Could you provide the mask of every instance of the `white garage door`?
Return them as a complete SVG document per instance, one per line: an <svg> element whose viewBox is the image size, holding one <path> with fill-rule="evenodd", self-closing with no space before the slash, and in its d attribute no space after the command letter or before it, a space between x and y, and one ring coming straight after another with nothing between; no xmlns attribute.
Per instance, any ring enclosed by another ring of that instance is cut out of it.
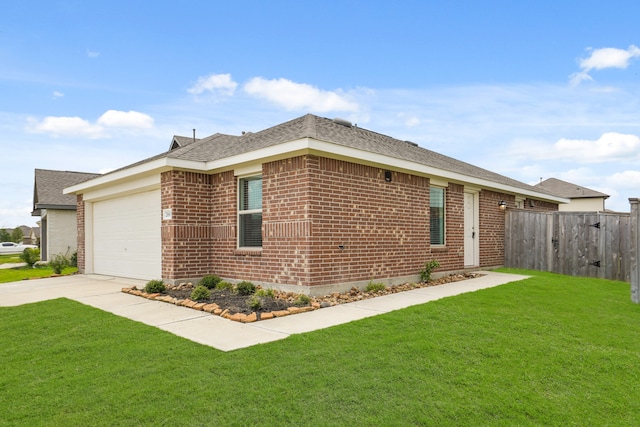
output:
<svg viewBox="0 0 640 427"><path fill-rule="evenodd" d="M93 206L93 253L94 273L147 280L161 279L161 204L160 189L96 202Z"/></svg>

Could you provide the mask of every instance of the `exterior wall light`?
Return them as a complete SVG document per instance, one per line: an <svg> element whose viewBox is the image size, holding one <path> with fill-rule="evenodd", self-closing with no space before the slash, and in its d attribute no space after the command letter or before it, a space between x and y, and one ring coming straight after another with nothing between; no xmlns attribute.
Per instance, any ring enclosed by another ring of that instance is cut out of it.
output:
<svg viewBox="0 0 640 427"><path fill-rule="evenodd" d="M499 208L502 210L506 210L507 206L506 202L504 201L500 201L498 204Z"/></svg>

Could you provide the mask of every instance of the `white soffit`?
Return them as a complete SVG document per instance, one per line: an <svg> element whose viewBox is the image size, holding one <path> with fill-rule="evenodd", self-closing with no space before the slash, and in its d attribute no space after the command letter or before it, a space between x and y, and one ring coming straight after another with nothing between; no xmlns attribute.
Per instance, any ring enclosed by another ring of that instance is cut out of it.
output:
<svg viewBox="0 0 640 427"><path fill-rule="evenodd" d="M126 181L137 175L158 174L171 169L184 169L212 173L230 169L244 170L245 166L252 168L255 164L298 155L310 153L375 165L385 168L397 169L420 175L438 179L443 182L453 181L472 185L477 188L484 188L502 191L507 193L523 195L560 203L569 203L568 199L511 186L446 170L435 168L411 161L353 148L330 142L318 140L311 138L303 138L228 157L207 162L191 161L166 157L108 174L65 189L63 194L82 193L89 189L109 186L118 181Z"/></svg>

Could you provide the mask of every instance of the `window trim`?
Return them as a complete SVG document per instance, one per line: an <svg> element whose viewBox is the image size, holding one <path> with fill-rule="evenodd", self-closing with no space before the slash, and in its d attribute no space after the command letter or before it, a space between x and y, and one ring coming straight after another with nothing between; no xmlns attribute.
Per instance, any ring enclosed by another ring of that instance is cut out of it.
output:
<svg viewBox="0 0 640 427"><path fill-rule="evenodd" d="M263 211L262 207L263 203L262 196L262 174L260 173L241 176L237 176L237 204L236 217L237 231L236 248L239 250L243 250L258 251L262 249L263 238L262 233L262 215ZM260 246L241 246L242 236L241 217L244 215L250 215L253 214L260 214ZM243 192L242 188L243 182L248 181L255 180L259 178L261 185L261 192L260 209L241 209Z"/></svg>
<svg viewBox="0 0 640 427"><path fill-rule="evenodd" d="M430 231L429 236L430 240L429 242L431 247L442 247L446 246L446 189L445 187L436 185L432 185L429 187L430 193L429 202L430 200L429 209L429 229ZM433 222L432 209L433 210L431 193L433 189L438 189L442 190L442 213L441 222L442 236L441 243L433 243L433 236L431 232L432 228L432 220Z"/></svg>

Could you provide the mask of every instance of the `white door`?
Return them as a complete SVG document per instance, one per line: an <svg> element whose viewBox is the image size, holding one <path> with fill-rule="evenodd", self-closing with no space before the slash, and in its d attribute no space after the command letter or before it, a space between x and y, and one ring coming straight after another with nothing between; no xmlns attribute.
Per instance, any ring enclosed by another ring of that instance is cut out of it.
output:
<svg viewBox="0 0 640 427"><path fill-rule="evenodd" d="M464 193L464 266L475 266L479 265L479 258L478 254L479 248L479 244L477 228L477 193Z"/></svg>
<svg viewBox="0 0 640 427"><path fill-rule="evenodd" d="M149 280L161 278L161 205L160 190L154 190L97 202L93 206L93 267L94 273L114 276Z"/></svg>

